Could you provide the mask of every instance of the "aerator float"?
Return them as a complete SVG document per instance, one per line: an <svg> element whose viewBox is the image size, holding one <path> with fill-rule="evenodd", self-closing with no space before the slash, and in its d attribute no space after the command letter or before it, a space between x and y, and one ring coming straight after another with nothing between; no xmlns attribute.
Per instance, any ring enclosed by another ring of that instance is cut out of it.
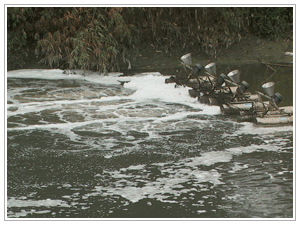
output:
<svg viewBox="0 0 300 225"><path fill-rule="evenodd" d="M274 93L274 82L269 82L262 85L262 88L266 94L256 91L254 95L248 91L250 85L245 81L240 81L240 76L241 72L238 70L233 70L226 75L222 73L217 77L216 64L213 62L203 67L200 63L192 66L191 52L181 57L182 64L185 70L189 71L186 76L172 76L169 78L165 79L165 83L176 83L176 86L181 85L190 87L189 95L194 98L198 98L199 102L210 105L215 105L220 106L221 112L224 114L234 114L238 115L238 121L242 121L253 122L257 124L266 125L291 124L293 123L293 106L278 107L278 104L282 101L283 97L280 93Z"/></svg>

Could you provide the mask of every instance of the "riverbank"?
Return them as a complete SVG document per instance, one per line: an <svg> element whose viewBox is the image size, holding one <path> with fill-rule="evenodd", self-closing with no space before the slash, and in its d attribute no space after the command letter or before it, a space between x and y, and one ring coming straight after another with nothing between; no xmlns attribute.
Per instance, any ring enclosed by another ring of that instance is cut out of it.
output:
<svg viewBox="0 0 300 225"><path fill-rule="evenodd" d="M182 55L189 52L192 53L193 64L200 62L203 66L213 61L219 65L230 64L251 64L259 62L258 59L264 62L281 63L290 63L293 57L285 56L285 52L293 52L293 45L292 41L282 40L277 42L265 40L254 36L247 36L249 37L242 38L240 42L234 44L227 49L223 50L218 55L216 58L212 59L204 52L202 52L197 49L178 49L167 52L162 49L155 49L154 47L150 47L140 52L140 56L132 66L132 70L144 70L157 71L158 68L163 70L159 72L175 71L182 68L180 58Z"/></svg>
<svg viewBox="0 0 300 225"><path fill-rule="evenodd" d="M166 75L174 74L177 71L182 68L180 58L184 54L189 52L192 53L193 63L197 63L199 62L204 65L213 61L220 65L229 64L251 64L259 62L258 59L264 62L281 63L290 63L293 57L285 56L284 52L293 52L293 42L289 40L270 41L253 36L248 36L241 39L239 43L232 44L229 48L221 51L216 58L211 58L204 52L202 52L198 49L174 49L167 51L162 48L156 48L150 44L139 51L139 55L136 60L131 62L131 68L126 67L120 68L120 71L128 75L143 72L160 72ZM34 48L29 51L29 56L26 63L23 68L26 69L48 69L49 67L44 65L38 64L38 61L34 54Z"/></svg>

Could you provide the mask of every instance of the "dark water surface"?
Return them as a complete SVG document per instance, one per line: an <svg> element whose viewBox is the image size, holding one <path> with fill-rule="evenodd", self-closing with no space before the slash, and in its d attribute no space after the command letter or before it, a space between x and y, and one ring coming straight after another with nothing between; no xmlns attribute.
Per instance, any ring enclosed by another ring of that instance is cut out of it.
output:
<svg viewBox="0 0 300 225"><path fill-rule="evenodd" d="M271 127L257 127L250 123L238 123L235 118L220 114L219 108L202 105L188 96L186 87L174 88L174 84L164 84L165 77L155 73L143 74L126 78L131 81L123 86L119 85L117 76L98 76L64 75L59 70L26 70L8 72L7 84L7 218L293 218L293 126ZM276 91L281 93L285 98L281 105L291 105L293 101L293 89L292 70L280 68L284 72L278 72L271 80L276 82ZM244 65L242 75L255 91L270 75L263 67L256 65ZM225 73L234 69L234 65L217 69Z"/></svg>

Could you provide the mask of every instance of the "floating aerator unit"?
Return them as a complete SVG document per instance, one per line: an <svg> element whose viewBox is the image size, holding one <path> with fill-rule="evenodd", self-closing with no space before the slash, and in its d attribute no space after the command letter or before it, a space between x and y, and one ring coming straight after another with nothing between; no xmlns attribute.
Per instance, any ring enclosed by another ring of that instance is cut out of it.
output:
<svg viewBox="0 0 300 225"><path fill-rule="evenodd" d="M282 101L283 97L280 93L274 93L274 82L269 82L262 85L263 93L256 91L256 94L252 94L248 90L250 86L246 81L240 81L240 76L241 72L237 69L230 72L226 75L223 73L217 76L216 62L212 62L203 67L200 62L193 66L192 62L191 53L187 53L180 58L184 67L184 71L188 73L183 76L179 74L170 77L165 80L166 83L176 83L175 87L179 85L190 87L189 94L191 97L198 98L198 101L205 104L220 106L221 110L224 114L235 114L240 115L237 120L247 122L254 122L257 124L266 125L289 124L293 124L293 106L278 107L278 104ZM262 99L264 98L269 100L267 101Z"/></svg>
<svg viewBox="0 0 300 225"><path fill-rule="evenodd" d="M276 104L277 105L282 101L283 97L280 93L276 93L273 97L274 101Z"/></svg>
<svg viewBox="0 0 300 225"><path fill-rule="evenodd" d="M182 61L186 64L190 66L192 65L192 62L191 53L186 53L188 54L183 55L181 58Z"/></svg>
<svg viewBox="0 0 300 225"><path fill-rule="evenodd" d="M240 81L240 71L238 70L232 70L234 71L229 72L227 76L234 82L237 83L241 82Z"/></svg>
<svg viewBox="0 0 300 225"><path fill-rule="evenodd" d="M238 89L237 90L238 93L244 93L248 88L249 90L250 85L245 81L242 81L239 85Z"/></svg>
<svg viewBox="0 0 300 225"><path fill-rule="evenodd" d="M283 97L280 93L276 92L278 93L274 94L274 89L275 83L273 82L270 82L263 84L262 87L267 96L268 96L272 99L267 98L270 100L273 100L276 105L277 105L282 101Z"/></svg>
<svg viewBox="0 0 300 225"><path fill-rule="evenodd" d="M273 82L269 82L262 85L262 87L263 89L266 94L267 95L271 97L274 95L274 87L275 83Z"/></svg>
<svg viewBox="0 0 300 225"><path fill-rule="evenodd" d="M221 87L224 83L226 78L227 78L225 74L221 74L216 80L216 84L215 82L216 86L217 87Z"/></svg>
<svg viewBox="0 0 300 225"><path fill-rule="evenodd" d="M212 75L216 76L216 63L213 62L208 64L205 66L206 71Z"/></svg>
<svg viewBox="0 0 300 225"><path fill-rule="evenodd" d="M199 63L197 64L193 67L193 74L195 75L199 75L203 68L201 64Z"/></svg>

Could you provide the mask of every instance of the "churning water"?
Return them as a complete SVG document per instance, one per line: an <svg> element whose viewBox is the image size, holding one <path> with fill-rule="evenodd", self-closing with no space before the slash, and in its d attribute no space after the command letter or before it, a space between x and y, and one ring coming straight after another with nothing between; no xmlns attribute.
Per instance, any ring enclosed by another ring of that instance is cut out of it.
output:
<svg viewBox="0 0 300 225"><path fill-rule="evenodd" d="M164 84L165 77L158 73L146 73L129 77L112 74L108 76L90 75L83 77L80 73L69 75L62 74L62 70L21 70L8 72L7 93L7 218L211 218L292 218L294 214L293 203L293 126L269 127L257 127L250 123L238 123L235 118L221 115L219 107L202 105L188 95L188 89L184 87L174 88L174 84ZM130 81L121 86L119 80Z"/></svg>

